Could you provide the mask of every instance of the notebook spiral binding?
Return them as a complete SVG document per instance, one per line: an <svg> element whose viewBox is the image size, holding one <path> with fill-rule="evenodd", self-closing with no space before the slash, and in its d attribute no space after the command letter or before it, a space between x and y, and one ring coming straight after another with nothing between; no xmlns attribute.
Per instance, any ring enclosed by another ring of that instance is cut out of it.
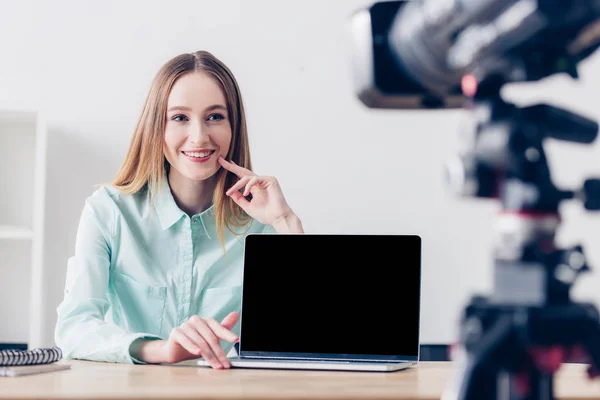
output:
<svg viewBox="0 0 600 400"><path fill-rule="evenodd" d="M29 350L0 350L0 366L11 366L30 365L49 364L58 361L62 358L62 353L61 349L57 347L51 348L40 348Z"/></svg>

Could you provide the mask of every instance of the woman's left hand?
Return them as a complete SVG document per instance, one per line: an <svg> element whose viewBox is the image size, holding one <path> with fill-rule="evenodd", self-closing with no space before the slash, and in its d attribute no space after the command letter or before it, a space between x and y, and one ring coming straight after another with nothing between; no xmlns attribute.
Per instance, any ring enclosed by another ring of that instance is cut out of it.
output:
<svg viewBox="0 0 600 400"><path fill-rule="evenodd" d="M275 177L262 176L258 176L251 171L221 157L218 160L221 166L227 170L230 171L241 179L225 193L232 198L234 202L240 206L249 216L266 225L274 225L278 222L295 216L292 210L285 199L278 181ZM250 202L244 196L253 195ZM239 191L243 188L243 193Z"/></svg>

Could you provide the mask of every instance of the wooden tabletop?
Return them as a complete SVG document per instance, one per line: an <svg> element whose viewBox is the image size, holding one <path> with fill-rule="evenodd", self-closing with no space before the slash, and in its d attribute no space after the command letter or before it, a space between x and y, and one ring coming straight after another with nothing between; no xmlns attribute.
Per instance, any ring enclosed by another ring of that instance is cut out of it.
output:
<svg viewBox="0 0 600 400"><path fill-rule="evenodd" d="M228 370L215 370L190 366L128 365L75 361L60 361L72 365L70 370L28 376L0 378L0 399L205 399L428 399L439 399L453 371L451 362L422 362L411 369L394 372L344 372L234 369ZM584 365L565 364L556 376L555 391L558 399L600 399L600 380L591 381L587 379Z"/></svg>

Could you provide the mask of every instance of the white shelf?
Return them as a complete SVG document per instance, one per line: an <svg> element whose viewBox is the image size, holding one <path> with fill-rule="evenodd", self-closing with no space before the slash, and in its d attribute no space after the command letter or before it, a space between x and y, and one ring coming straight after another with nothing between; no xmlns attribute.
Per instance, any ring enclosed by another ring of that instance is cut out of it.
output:
<svg viewBox="0 0 600 400"><path fill-rule="evenodd" d="M13 124L35 124L38 117L38 113L34 111L17 110L1 109L0 112L0 125Z"/></svg>
<svg viewBox="0 0 600 400"><path fill-rule="evenodd" d="M33 238L33 232L30 228L14 226L0 225L0 239L29 240Z"/></svg>
<svg viewBox="0 0 600 400"><path fill-rule="evenodd" d="M46 289L44 277L43 260L44 238L44 219L47 137L46 124L42 114L34 110L0 109L0 196L2 203L0 210L0 301L11 306L0 309L0 321L11 321L11 324L0 324L0 342L27 343L30 348L47 347L52 342L44 328L49 325L46 320L50 317L44 311Z"/></svg>
<svg viewBox="0 0 600 400"><path fill-rule="evenodd" d="M10 323L4 323L0 328L0 343L28 343L30 334L31 296L31 254L34 240L0 240L0 277L2 281L0 298L4 304L0 313L0 317L5 321L10 321Z"/></svg>

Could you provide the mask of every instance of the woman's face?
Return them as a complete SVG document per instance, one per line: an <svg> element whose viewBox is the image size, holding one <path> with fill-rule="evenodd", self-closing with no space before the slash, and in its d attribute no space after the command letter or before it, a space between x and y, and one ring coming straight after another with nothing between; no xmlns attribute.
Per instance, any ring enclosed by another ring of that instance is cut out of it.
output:
<svg viewBox="0 0 600 400"><path fill-rule="evenodd" d="M219 155L226 158L232 135L225 96L220 87L211 77L203 73L195 72L183 75L175 82L169 95L167 109L167 117L164 140L164 154L171 167L184 177L194 181L205 180L213 176L221 168L217 160Z"/></svg>

